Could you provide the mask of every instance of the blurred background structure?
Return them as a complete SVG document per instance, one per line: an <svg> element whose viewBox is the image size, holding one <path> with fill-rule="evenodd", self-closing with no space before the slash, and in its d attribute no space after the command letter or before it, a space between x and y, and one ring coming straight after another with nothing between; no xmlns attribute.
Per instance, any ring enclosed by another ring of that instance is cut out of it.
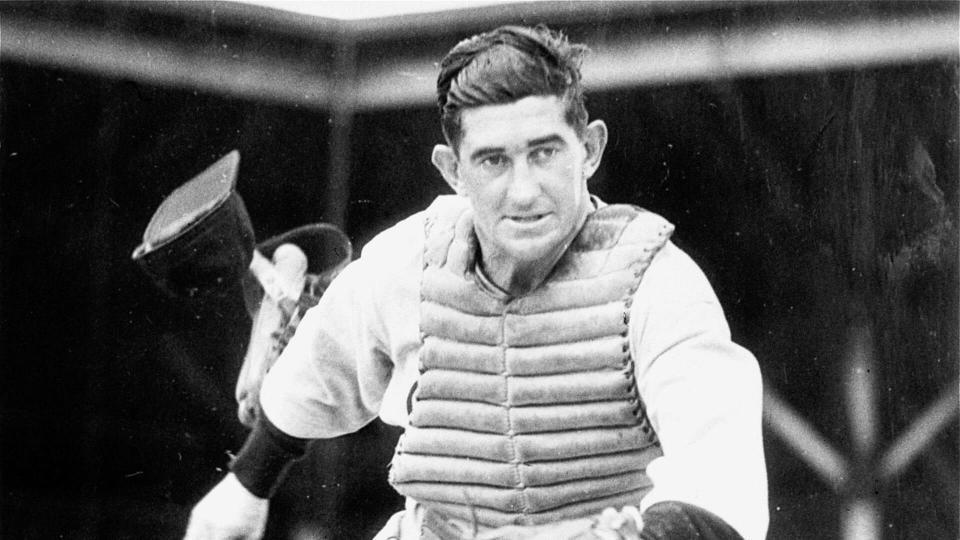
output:
<svg viewBox="0 0 960 540"><path fill-rule="evenodd" d="M584 69L591 115L606 120L613 136L592 190L607 201L637 204L661 213L677 225L676 241L702 264L722 299L736 339L756 353L764 376L766 448L770 478L771 539L957 539L960 517L958 427L958 117L958 2L776 2L772 1L418 3L420 12L357 18L366 9L404 6L329 2L297 7L345 11L341 19L234 2L0 2L0 538L178 538L193 503L217 480L244 437L231 396L251 323L239 297L189 305L164 297L129 259L151 214L165 195L233 148L241 151L239 187L261 239L308 222L325 221L343 226L358 249L378 231L423 206L447 188L429 163L429 151L441 138L433 94L436 63L457 40L497 25L548 23L593 49ZM376 422L356 435L325 442L297 469L276 502L269 533L272 538L368 538L400 503L384 481L396 431Z"/></svg>

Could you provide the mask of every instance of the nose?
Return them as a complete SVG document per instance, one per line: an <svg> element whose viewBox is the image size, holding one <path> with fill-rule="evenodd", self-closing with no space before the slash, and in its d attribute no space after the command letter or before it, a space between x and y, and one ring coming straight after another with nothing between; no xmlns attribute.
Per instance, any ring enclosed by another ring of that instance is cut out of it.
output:
<svg viewBox="0 0 960 540"><path fill-rule="evenodd" d="M539 182L534 173L533 169L524 160L517 160L511 170L510 182L507 191L507 196L512 203L521 206L529 205L533 203L541 193Z"/></svg>

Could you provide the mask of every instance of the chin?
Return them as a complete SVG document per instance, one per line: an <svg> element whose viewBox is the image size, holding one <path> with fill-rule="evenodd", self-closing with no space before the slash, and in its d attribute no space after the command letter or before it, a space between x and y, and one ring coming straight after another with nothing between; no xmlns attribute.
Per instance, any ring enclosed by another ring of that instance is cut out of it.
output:
<svg viewBox="0 0 960 540"><path fill-rule="evenodd" d="M533 241L518 241L510 244L505 251L509 256L515 260L530 263L536 262L549 257L562 247L559 243L541 240Z"/></svg>

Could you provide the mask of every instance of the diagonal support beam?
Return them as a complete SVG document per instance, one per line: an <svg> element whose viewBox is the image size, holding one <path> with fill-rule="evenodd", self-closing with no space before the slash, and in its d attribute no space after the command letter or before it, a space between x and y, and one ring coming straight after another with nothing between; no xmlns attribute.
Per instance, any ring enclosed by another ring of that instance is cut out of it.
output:
<svg viewBox="0 0 960 540"><path fill-rule="evenodd" d="M960 379L953 382L933 403L914 420L911 424L888 448L880 460L879 473L881 479L887 480L898 474L912 462L948 424L956 419L960 410Z"/></svg>
<svg viewBox="0 0 960 540"><path fill-rule="evenodd" d="M763 419L766 426L777 435L789 446L834 489L838 490L843 487L850 475L850 467L846 459L819 433L815 427L803 418L772 390L764 388Z"/></svg>

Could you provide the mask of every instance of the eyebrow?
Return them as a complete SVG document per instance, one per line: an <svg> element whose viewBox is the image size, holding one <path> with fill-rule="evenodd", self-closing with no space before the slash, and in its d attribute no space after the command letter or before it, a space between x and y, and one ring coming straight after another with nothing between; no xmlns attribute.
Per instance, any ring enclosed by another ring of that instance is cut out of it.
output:
<svg viewBox="0 0 960 540"><path fill-rule="evenodd" d="M564 143L563 138L557 134L553 134L537 138L527 141L525 148L535 147L547 144L558 143ZM476 150L470 154L469 158L471 161L475 161L487 156L505 152L505 147L483 147Z"/></svg>

